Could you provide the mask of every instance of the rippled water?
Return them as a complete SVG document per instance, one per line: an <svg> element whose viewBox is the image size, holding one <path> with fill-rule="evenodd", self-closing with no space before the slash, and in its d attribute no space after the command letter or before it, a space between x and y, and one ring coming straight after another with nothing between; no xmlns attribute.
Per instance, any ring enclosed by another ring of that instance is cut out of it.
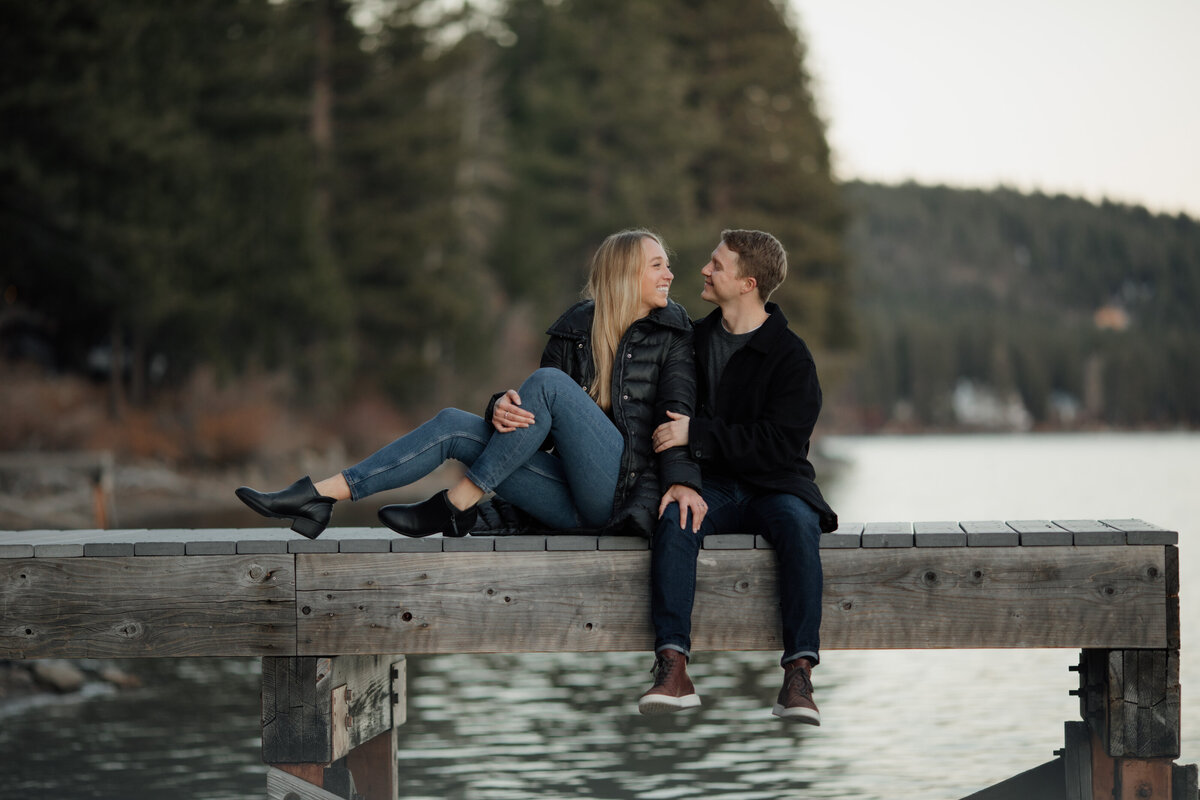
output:
<svg viewBox="0 0 1200 800"><path fill-rule="evenodd" d="M409 721L400 731L401 797L422 799L599 798L614 800L841 798L960 797L1051 759L1063 740L1063 722L1078 719L1077 676L1066 669L1078 659L1077 651L827 651L814 677L822 727L784 726L768 713L781 676L776 653L698 653L690 669L705 705L691 715L644 719L635 712L636 697L649 684L650 657L642 653L423 657L409 659ZM826 491L846 521L1138 517L1181 531L1184 724L1183 764L1200 760L1200 719L1190 698L1200 681L1190 633L1200 630L1200 609L1186 586L1200 566L1187 526L1200 518L1200 499L1193 496L1200 435L851 438L826 441L828 452L846 462ZM264 796L265 777L259 756L257 659L125 662L146 677L147 688L16 710L0 718L0 795L24 798L243 798Z"/></svg>

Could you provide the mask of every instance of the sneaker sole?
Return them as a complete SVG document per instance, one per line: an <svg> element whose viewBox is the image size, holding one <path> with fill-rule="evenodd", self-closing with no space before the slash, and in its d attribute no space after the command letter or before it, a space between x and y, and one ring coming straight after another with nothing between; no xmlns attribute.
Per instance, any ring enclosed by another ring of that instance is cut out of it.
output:
<svg viewBox="0 0 1200 800"><path fill-rule="evenodd" d="M805 708L786 708L781 705L777 704L773 707L772 714L787 722L792 722L820 726L820 717L818 712L814 710Z"/></svg>
<svg viewBox="0 0 1200 800"><path fill-rule="evenodd" d="M696 708L702 704L697 694L690 694L679 697L675 697L667 695L648 695L641 698L638 703L638 711L644 715L651 715L666 714Z"/></svg>

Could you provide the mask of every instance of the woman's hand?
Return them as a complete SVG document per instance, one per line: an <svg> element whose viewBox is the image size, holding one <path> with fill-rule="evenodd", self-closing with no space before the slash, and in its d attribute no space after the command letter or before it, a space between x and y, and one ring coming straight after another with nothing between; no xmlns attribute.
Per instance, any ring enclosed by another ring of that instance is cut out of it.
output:
<svg viewBox="0 0 1200 800"><path fill-rule="evenodd" d="M661 518L667 507L673 502L678 503L681 529L685 528L689 510L692 516L692 532L697 534L708 509L701 495L692 488L681 484L672 484L662 498L659 509L659 517Z"/></svg>
<svg viewBox="0 0 1200 800"><path fill-rule="evenodd" d="M492 423L496 430L501 433L511 432L519 428L526 428L534 423L534 415L530 412L520 408L521 402L519 395L516 390L510 389L494 404Z"/></svg>
<svg viewBox="0 0 1200 800"><path fill-rule="evenodd" d="M654 452L659 453L676 446L687 445L690 425L690 417L670 411L666 411L671 421L659 425L653 433L652 440Z"/></svg>

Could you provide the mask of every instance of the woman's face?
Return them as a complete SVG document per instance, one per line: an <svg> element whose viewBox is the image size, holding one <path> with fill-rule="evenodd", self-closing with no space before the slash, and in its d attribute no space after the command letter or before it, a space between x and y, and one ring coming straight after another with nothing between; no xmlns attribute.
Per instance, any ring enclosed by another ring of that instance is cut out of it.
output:
<svg viewBox="0 0 1200 800"><path fill-rule="evenodd" d="M640 286L641 316L645 316L655 308L667 307L668 301L668 294L673 277L665 251L655 239L647 237L642 239L643 265Z"/></svg>

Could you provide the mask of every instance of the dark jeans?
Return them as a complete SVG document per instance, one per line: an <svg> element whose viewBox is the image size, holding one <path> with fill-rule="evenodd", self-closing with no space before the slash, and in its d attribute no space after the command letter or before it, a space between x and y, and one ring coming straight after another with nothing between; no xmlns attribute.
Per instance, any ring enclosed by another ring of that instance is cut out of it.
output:
<svg viewBox="0 0 1200 800"><path fill-rule="evenodd" d="M690 522L685 529L680 529L678 504L671 504L658 523L652 546L651 583L651 613L656 636L655 652L670 648L689 655L691 622L696 582L696 564L703 537L711 533L762 533L776 551L784 649L782 664L804 656L818 663L823 577L819 549L819 516L806 502L793 495L760 492L736 480L705 476L702 495L709 508L698 535L692 532Z"/></svg>

